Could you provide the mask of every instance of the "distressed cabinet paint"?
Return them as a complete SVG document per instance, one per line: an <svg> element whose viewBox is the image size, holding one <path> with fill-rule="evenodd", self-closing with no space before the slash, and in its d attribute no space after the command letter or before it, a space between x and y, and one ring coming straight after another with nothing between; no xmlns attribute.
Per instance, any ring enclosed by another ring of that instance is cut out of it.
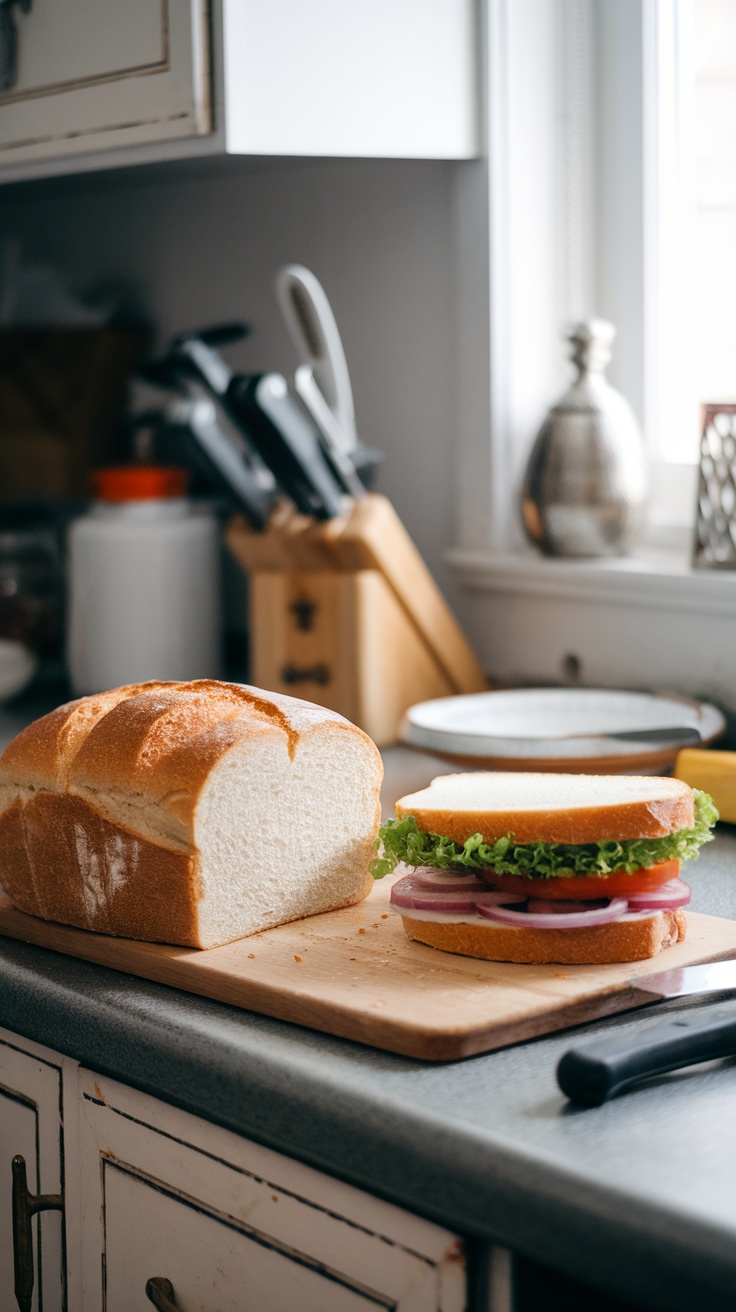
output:
<svg viewBox="0 0 736 1312"><path fill-rule="evenodd" d="M365 1312L379 1308L396 1308L398 1312L461 1312L465 1305L463 1255L456 1236L284 1157L119 1084L81 1072L84 1312L104 1306L110 1312L145 1312L145 1282L154 1275L169 1279L187 1312L234 1312L251 1307L262 1312Z"/></svg>
<svg viewBox="0 0 736 1312"><path fill-rule="evenodd" d="M194 136L209 132L212 124L209 77L209 43L206 0L79 0L66 0L62 5L35 0L29 13L13 10L18 34L17 80L14 87L0 96L0 159L6 164L126 145Z"/></svg>
<svg viewBox="0 0 736 1312"><path fill-rule="evenodd" d="M11 89L0 94L0 178L10 180L200 155L376 157L447 159L471 157L478 150L477 9L473 0L252 0L66 0L34 0L28 14L13 6L13 20L18 32L17 80Z"/></svg>
<svg viewBox="0 0 736 1312"><path fill-rule="evenodd" d="M33 1244L44 1301L34 1303L34 1312L151 1312L145 1284L154 1276L168 1279L184 1312L350 1312L463 1312L466 1306L466 1271L463 1241L446 1230L245 1139L0 1031L0 1312L14 1312L10 1209L12 1157L20 1151L27 1159L30 1188L64 1193L68 1303L64 1301L62 1270L62 1221L57 1213L44 1214Z"/></svg>
<svg viewBox="0 0 736 1312"><path fill-rule="evenodd" d="M62 1074L60 1058L0 1030L0 1312L18 1312L14 1292L11 1201L12 1195L11 1161L19 1153L26 1161L28 1188L31 1193L62 1193L64 1153L62 1107ZM65 1307L63 1257L63 1221L60 1212L44 1212L33 1222L34 1244L34 1291L33 1312L61 1312Z"/></svg>

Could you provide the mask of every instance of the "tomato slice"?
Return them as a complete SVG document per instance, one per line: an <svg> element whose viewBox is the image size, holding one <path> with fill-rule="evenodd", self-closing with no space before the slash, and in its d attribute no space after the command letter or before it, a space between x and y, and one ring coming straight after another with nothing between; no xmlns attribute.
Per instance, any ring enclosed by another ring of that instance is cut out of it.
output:
<svg viewBox="0 0 736 1312"><path fill-rule="evenodd" d="M621 870L608 875L578 875L541 878L494 873L484 869L482 876L488 883L502 891L547 899L580 899L584 900L632 895L651 891L679 876L680 860L674 859L646 868L640 868L631 873Z"/></svg>

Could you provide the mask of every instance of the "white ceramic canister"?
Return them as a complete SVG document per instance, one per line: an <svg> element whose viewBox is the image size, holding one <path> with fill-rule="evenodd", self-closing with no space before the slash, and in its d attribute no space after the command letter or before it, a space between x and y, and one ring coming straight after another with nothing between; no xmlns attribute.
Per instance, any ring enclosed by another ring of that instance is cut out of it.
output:
<svg viewBox="0 0 736 1312"><path fill-rule="evenodd" d="M220 676L220 592L218 527L214 514L185 497L187 470L146 466L125 466L99 471L93 476L96 496L89 513L72 523L69 540L68 661L74 690L82 695L147 680L187 680Z"/></svg>

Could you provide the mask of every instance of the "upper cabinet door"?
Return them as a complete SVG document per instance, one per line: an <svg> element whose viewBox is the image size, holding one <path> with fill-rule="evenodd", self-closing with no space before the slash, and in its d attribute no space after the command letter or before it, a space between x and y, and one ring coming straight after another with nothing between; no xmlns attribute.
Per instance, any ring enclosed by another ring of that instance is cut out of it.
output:
<svg viewBox="0 0 736 1312"><path fill-rule="evenodd" d="M24 0L32 8L25 14L19 0L1 0L6 52L8 24L17 31L17 74L13 86L0 93L0 171L3 181L209 154L333 157L462 159L478 151L478 8L476 0L63 0Z"/></svg>
<svg viewBox="0 0 736 1312"><path fill-rule="evenodd" d="M223 87L227 149L235 154L450 159L474 156L478 148L478 7L474 0L223 0Z"/></svg>
<svg viewBox="0 0 736 1312"><path fill-rule="evenodd" d="M13 4L11 13L17 34L16 76L12 87L0 93L0 160L7 165L89 151L207 134L211 129L209 70L210 58L206 0L63 0L32 0L30 13Z"/></svg>

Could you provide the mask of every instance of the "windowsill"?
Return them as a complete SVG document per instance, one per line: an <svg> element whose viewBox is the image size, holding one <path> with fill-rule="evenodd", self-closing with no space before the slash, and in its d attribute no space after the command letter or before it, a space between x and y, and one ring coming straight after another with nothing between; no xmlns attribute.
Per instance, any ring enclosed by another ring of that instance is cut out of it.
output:
<svg viewBox="0 0 736 1312"><path fill-rule="evenodd" d="M736 681L732 654L736 646L736 571L695 570L684 553L657 553L650 547L633 557L598 560L549 559L531 551L497 555L479 550L457 549L449 554L451 569L464 595L459 600L462 620L488 675L496 682L528 685L576 682L586 686L661 689L709 700L736 715Z"/></svg>
<svg viewBox="0 0 736 1312"><path fill-rule="evenodd" d="M546 557L530 551L498 555L482 550L458 548L448 552L448 560L454 576L461 585L473 592L509 593L518 596L539 596L563 600L681 611L688 613L736 618L736 570L695 569L690 563L689 553L642 549L636 555L593 560Z"/></svg>

